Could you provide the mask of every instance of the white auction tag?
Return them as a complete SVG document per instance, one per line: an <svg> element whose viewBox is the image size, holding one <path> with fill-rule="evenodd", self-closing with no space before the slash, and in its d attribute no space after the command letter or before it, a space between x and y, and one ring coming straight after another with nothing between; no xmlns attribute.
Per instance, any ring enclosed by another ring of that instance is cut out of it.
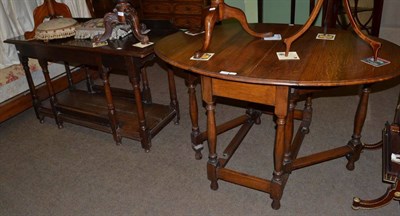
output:
<svg viewBox="0 0 400 216"><path fill-rule="evenodd" d="M297 52L289 52L287 56L285 56L285 52L277 52L278 59L281 60L300 60L299 56L298 56Z"/></svg>

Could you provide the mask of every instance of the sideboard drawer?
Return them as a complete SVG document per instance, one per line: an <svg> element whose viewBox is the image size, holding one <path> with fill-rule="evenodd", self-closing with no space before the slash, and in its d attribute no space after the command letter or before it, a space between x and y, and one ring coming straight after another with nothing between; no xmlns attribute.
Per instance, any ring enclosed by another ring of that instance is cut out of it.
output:
<svg viewBox="0 0 400 216"><path fill-rule="evenodd" d="M199 28L201 27L202 19L201 17L196 17L180 16L176 16L173 21L175 25L184 28Z"/></svg>
<svg viewBox="0 0 400 216"><path fill-rule="evenodd" d="M210 0L139 0L142 17L144 19L166 19L171 21L175 26L179 28L196 29L201 29L205 13L204 12L210 5Z"/></svg>
<svg viewBox="0 0 400 216"><path fill-rule="evenodd" d="M187 4L176 4L174 8L174 13L177 14L197 15L201 15L203 10L203 9L202 5L194 4L191 5Z"/></svg>
<svg viewBox="0 0 400 216"><path fill-rule="evenodd" d="M172 13L173 9L172 11L173 8L171 4L167 2L160 2L158 3L154 2L150 2L148 3L143 3L143 5L142 10L143 14L151 13L152 14L167 14Z"/></svg>

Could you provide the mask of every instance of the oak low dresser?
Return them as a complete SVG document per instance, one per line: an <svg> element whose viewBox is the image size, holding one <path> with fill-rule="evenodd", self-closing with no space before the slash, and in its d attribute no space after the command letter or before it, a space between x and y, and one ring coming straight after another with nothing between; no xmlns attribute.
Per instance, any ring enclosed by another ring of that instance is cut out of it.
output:
<svg viewBox="0 0 400 216"><path fill-rule="evenodd" d="M14 44L25 71L33 101L34 109L37 117L42 123L45 117L50 117L54 118L59 128L63 128L63 122L68 122L111 133L116 143L121 143L122 136L128 138L140 141L143 149L149 152L151 145L151 140L162 128L175 119L175 123L179 123L179 112L173 70L167 72L169 88L164 90L170 92L170 104L165 105L152 102L151 96L146 74L143 69L146 64L154 60L155 56L153 49L154 45L143 48L131 46L139 41L131 35L121 39L109 41L107 46L93 47L91 40L78 40L71 37L63 39L51 40L47 42L36 40L27 40L22 36L6 40L5 43ZM78 89L72 82L74 73L67 69L67 75L69 82L69 89L59 93L55 93L48 71L48 62L61 62L96 68L103 85L99 86L92 85L89 78L87 90ZM40 100L32 80L28 65L28 58L38 59L42 68L50 98L46 100ZM124 72L132 86L132 90L112 88L109 77L111 69ZM156 27L151 33L150 38L155 42L164 34L170 33L164 30L158 31Z"/></svg>

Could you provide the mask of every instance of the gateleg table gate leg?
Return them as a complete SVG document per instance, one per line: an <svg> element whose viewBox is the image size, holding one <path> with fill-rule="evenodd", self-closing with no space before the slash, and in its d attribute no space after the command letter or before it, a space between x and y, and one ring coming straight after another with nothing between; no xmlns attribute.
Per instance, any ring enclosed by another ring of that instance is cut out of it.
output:
<svg viewBox="0 0 400 216"><path fill-rule="evenodd" d="M185 80L185 83L188 88L189 101L190 117L192 125L192 129L191 136L192 147L195 152L195 158L199 161L202 157L202 153L201 152L203 148L203 144L202 143L203 141L198 139L200 132L198 121L198 106L196 94L196 86L198 82L199 78L199 77L194 75L189 72L186 72L187 76Z"/></svg>
<svg viewBox="0 0 400 216"><path fill-rule="evenodd" d="M347 170L354 170L354 164L359 158L363 145L361 141L361 134L364 123L366 118L368 105L369 95L371 90L369 85L365 85L362 90L354 121L354 126L352 138L348 143L347 145L354 150L353 151L353 152L347 155L348 162L346 166Z"/></svg>

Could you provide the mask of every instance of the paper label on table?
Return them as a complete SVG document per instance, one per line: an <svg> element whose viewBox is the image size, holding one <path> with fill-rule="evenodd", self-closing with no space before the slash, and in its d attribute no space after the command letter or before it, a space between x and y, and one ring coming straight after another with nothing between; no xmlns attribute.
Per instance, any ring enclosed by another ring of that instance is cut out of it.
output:
<svg viewBox="0 0 400 216"><path fill-rule="evenodd" d="M264 40L282 40L281 34L275 34L271 37L264 37Z"/></svg>
<svg viewBox="0 0 400 216"><path fill-rule="evenodd" d="M281 60L300 60L299 56L298 56L297 52L289 52L287 57L286 55L285 57L285 52L277 52L278 59Z"/></svg>
<svg viewBox="0 0 400 216"><path fill-rule="evenodd" d="M235 72L224 71L220 71L219 73L225 75L233 75L233 76L238 74Z"/></svg>
<svg viewBox="0 0 400 216"><path fill-rule="evenodd" d="M184 33L191 36L195 36L201 34L202 34L206 31L196 32L185 31Z"/></svg>
<svg viewBox="0 0 400 216"><path fill-rule="evenodd" d="M322 33L318 33L316 37L316 39L323 40L335 40L335 36L337 35L333 34L328 34Z"/></svg>
<svg viewBox="0 0 400 216"><path fill-rule="evenodd" d="M216 53L205 53L199 58L195 58L195 56L193 56L189 59L191 60L206 61L207 61Z"/></svg>
<svg viewBox="0 0 400 216"><path fill-rule="evenodd" d="M375 67L379 67L392 63L389 61L378 57L376 61L375 61L373 56L360 60L363 62L367 64L371 65Z"/></svg>
<svg viewBox="0 0 400 216"><path fill-rule="evenodd" d="M140 42L137 43L132 45L136 47L143 48L147 47L155 43L151 42L146 43L148 44L143 44Z"/></svg>

